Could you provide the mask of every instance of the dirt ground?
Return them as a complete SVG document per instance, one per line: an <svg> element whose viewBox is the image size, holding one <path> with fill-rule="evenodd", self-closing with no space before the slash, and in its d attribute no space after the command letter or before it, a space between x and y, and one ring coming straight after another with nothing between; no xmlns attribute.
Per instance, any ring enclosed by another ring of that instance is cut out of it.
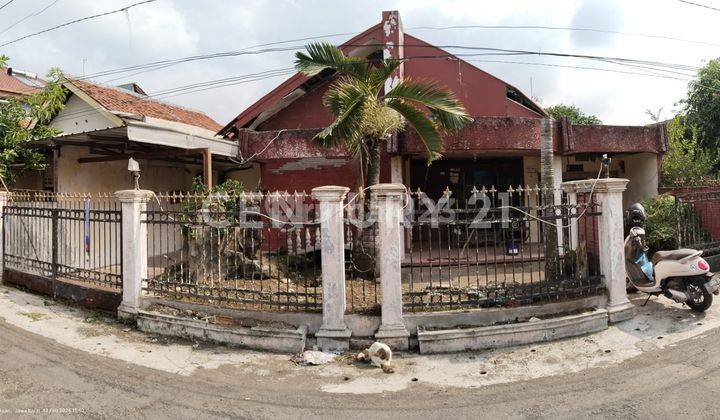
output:
<svg viewBox="0 0 720 420"><path fill-rule="evenodd" d="M85 311L0 286L0 355L0 418L278 418L554 418L713 418L718 414L716 392L720 387L720 352L720 319L717 308L700 317L681 307L661 300L639 308L637 316L602 333L532 346L450 355L424 356L396 353L396 373L389 375L367 365L348 364L346 357L324 366L302 367L293 364L289 355L273 355L146 336L102 314Z"/></svg>

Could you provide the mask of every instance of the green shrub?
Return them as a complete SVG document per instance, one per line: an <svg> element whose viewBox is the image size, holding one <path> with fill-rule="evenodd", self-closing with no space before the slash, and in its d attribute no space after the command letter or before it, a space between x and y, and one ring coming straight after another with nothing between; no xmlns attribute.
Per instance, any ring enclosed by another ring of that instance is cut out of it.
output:
<svg viewBox="0 0 720 420"><path fill-rule="evenodd" d="M664 250L675 249L678 247L677 238L677 224L675 212L675 197L669 194L663 194L642 201L647 217L645 225L646 237L647 243L650 249L649 255L659 250Z"/></svg>
<svg viewBox="0 0 720 420"><path fill-rule="evenodd" d="M649 249L649 255L659 250L670 250L685 247L692 247L709 240L709 235L702 225L701 219L691 204L681 203L679 208L680 214L676 216L676 209L675 196L668 194L664 194L641 201L647 216L645 226L646 238ZM690 237L686 231L683 235L678 235L678 216L684 229L690 228L693 233ZM689 243L678 243L678 236L685 237L683 241Z"/></svg>

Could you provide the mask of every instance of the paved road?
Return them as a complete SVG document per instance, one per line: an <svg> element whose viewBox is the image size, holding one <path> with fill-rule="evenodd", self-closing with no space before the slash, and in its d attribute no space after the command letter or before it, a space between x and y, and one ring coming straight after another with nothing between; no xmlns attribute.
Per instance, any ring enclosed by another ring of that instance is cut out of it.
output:
<svg viewBox="0 0 720 420"><path fill-rule="evenodd" d="M720 386L720 330L713 330L705 335L664 350L646 353L642 356L608 368L587 370L582 373L509 384L470 389L432 387L418 382L402 392L374 395L343 395L323 393L313 379L273 377L278 372L269 371L266 375L248 374L237 368L230 367L197 372L187 377L162 372L75 350L0 321L0 417L18 418L17 410L40 410L58 409L76 417L113 418L121 416L148 418L215 418L234 417L257 418L406 418L502 418L509 417L524 418L547 417L559 418L606 417L631 418L667 418L679 415L707 418L720 416L718 397Z"/></svg>

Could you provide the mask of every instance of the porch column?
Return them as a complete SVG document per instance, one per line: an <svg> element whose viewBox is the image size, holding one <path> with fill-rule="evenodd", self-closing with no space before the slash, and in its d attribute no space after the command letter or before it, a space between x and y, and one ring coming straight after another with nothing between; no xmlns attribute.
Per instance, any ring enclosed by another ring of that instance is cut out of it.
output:
<svg viewBox="0 0 720 420"><path fill-rule="evenodd" d="M371 187L374 199L378 207L378 234L376 255L379 256L380 279L381 285L381 325L375 336L379 341L384 342L394 349L405 350L409 348L409 334L403 322L402 310L403 306L401 276L401 262L404 251L402 243L403 229L401 225L402 215L402 205L406 190L405 186L401 184L378 184Z"/></svg>
<svg viewBox="0 0 720 420"><path fill-rule="evenodd" d="M323 351L348 350L351 333L344 320L344 316L346 304L345 297L345 252L343 228L343 201L350 188L338 186L324 186L312 189L312 198L318 201L320 206L319 217L321 221L321 258L323 297L323 320L320 330L315 334L318 345Z"/></svg>
<svg viewBox="0 0 720 420"><path fill-rule="evenodd" d="M147 277L147 226L143 222L148 201L152 198L154 192L146 190L123 190L115 192L115 196L121 201L122 224L122 263L123 279L122 301L118 309L118 318L131 319L136 316L140 307L142 279Z"/></svg>
<svg viewBox="0 0 720 420"><path fill-rule="evenodd" d="M601 214L598 221L599 257L600 269L608 295L607 309L610 323L618 322L631 318L634 314L635 307L628 299L626 289L626 278L624 256L623 211L622 197L629 179L607 178L598 180L593 192L601 208ZM571 181L565 184L579 193L591 192L594 180Z"/></svg>
<svg viewBox="0 0 720 420"><path fill-rule="evenodd" d="M4 237L5 233L4 218L4 207L9 203L10 197L10 193L6 191L0 191L0 255L0 284L4 283L3 282L4 272Z"/></svg>

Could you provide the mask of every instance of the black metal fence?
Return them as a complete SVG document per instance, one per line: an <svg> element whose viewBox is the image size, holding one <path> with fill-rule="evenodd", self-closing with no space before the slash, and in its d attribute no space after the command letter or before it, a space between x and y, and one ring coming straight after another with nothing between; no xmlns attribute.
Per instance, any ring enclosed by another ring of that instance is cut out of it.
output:
<svg viewBox="0 0 720 420"><path fill-rule="evenodd" d="M674 192L675 202L674 206L676 225L677 246L703 250L706 256L720 254L720 189L713 187L688 189Z"/></svg>
<svg viewBox="0 0 720 420"><path fill-rule="evenodd" d="M148 234L147 254L148 270L142 287L147 294L165 298L241 309L287 311L322 311L322 301L320 250L320 225L315 216L315 204L306 193L176 194L158 194L149 204L143 218Z"/></svg>
<svg viewBox="0 0 720 420"><path fill-rule="evenodd" d="M5 269L36 275L52 279L110 288L115 290L122 289L121 211L119 203L112 194L59 194L29 191L12 193L3 213L3 260Z"/></svg>
<svg viewBox="0 0 720 420"><path fill-rule="evenodd" d="M346 307L349 312L355 313L378 314L381 301L377 259L378 245L376 240L377 232L377 223L366 198L354 193L348 195L344 204L344 224L346 279Z"/></svg>
<svg viewBox="0 0 720 420"><path fill-rule="evenodd" d="M598 258L597 218L602 213L599 204L588 194L580 194L575 203L568 201L569 197L560 191L550 191L539 188L520 187L501 192L493 188L472 191L468 197L455 197L448 191L435 201L419 191L412 194L405 213L406 251L402 273L404 308L408 311L427 311L499 306L515 306L599 294L602 289Z"/></svg>

